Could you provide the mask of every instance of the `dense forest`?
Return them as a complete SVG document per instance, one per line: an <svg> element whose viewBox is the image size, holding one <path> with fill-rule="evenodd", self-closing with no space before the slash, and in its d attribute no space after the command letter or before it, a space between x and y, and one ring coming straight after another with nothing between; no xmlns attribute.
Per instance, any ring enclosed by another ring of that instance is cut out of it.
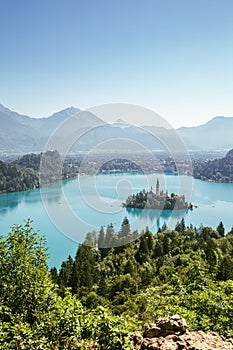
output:
<svg viewBox="0 0 233 350"><path fill-rule="evenodd" d="M233 150L230 150L226 155L224 158L217 159L205 162L204 164L203 162L196 164L194 164L193 170L193 174L195 178L198 178L202 180L208 180L218 182L233 182Z"/></svg>
<svg viewBox="0 0 233 350"><path fill-rule="evenodd" d="M76 256L63 262L59 271L55 267L49 271L46 262L47 257L45 240L32 229L30 220L24 226L14 225L8 235L0 237L0 348L4 350L15 349L71 349L132 349L129 336L133 330L139 330L159 317L178 314L186 318L190 330L213 330L226 337L233 337L232 319L233 311L233 230L225 234L224 226L221 221L216 229L208 227L186 227L184 220L178 223L173 231L164 226L154 236L147 228L144 233L132 232L128 221L125 217L120 231L115 233L113 225L109 225L106 230L102 227L99 233L88 233L84 244L78 246ZM136 239L126 245L118 245L130 241L129 237ZM111 249L108 244L116 244Z"/></svg>
<svg viewBox="0 0 233 350"><path fill-rule="evenodd" d="M7 163L0 161L0 193L12 192L19 191L23 191L39 187L44 184L58 181L62 179L71 178L77 176L77 170L72 166L65 162L63 164L59 153L56 151L46 151L48 152L37 154L28 154L23 156L17 160ZM40 168L43 167L43 173L40 173Z"/></svg>
<svg viewBox="0 0 233 350"><path fill-rule="evenodd" d="M69 257L61 266L59 273L54 269L52 269L53 280L59 285L59 291L62 296L65 287L70 287L73 294L78 296L86 307L93 308L100 304L109 307L114 314L133 317L137 316L138 324L153 321L155 317L180 314L188 320L190 329L214 330L226 336L233 336L233 329L231 320L233 315L233 229L225 235L224 225L221 221L216 230L209 227L186 227L184 220L179 221L174 230L169 230L165 225L155 236L147 230L141 233L131 232L128 220L124 218L120 232L114 233L114 228L110 224L105 231L102 227L99 234L89 233L84 244L79 246L75 258ZM137 239L131 243L121 246L121 242L126 242L126 237L138 237ZM110 249L104 247L109 246L109 236L113 237L111 243L119 246ZM94 247L90 247L92 241Z"/></svg>

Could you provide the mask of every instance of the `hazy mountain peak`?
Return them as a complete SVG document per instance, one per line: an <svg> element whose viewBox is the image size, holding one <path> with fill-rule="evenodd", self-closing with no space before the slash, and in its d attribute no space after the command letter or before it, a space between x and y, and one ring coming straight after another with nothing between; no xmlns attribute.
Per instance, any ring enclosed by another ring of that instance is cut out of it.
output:
<svg viewBox="0 0 233 350"><path fill-rule="evenodd" d="M120 119L118 119L113 123L116 124L126 124L126 122L122 119L118 118Z"/></svg>
<svg viewBox="0 0 233 350"><path fill-rule="evenodd" d="M213 118L206 123L207 124L209 125L214 123L224 121L228 119L232 119L231 118L222 116L217 116Z"/></svg>
<svg viewBox="0 0 233 350"><path fill-rule="evenodd" d="M127 123L127 122L122 119L118 118L120 119L118 119L111 124L113 127L117 127L123 129L125 129L132 126L132 125Z"/></svg>
<svg viewBox="0 0 233 350"><path fill-rule="evenodd" d="M79 112L81 110L75 107L71 106L72 107L68 107L63 110L63 112L66 112L73 115L74 114Z"/></svg>
<svg viewBox="0 0 233 350"><path fill-rule="evenodd" d="M77 113L80 112L80 109L76 108L71 106L71 107L66 108L60 111L54 113L49 117L48 118L60 117L63 118L67 116L68 118L68 116L72 116Z"/></svg>

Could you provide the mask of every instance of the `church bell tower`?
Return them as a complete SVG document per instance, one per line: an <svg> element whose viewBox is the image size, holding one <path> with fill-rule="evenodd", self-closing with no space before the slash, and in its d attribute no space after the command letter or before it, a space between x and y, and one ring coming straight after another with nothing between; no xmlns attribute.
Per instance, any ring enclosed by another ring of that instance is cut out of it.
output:
<svg viewBox="0 0 233 350"><path fill-rule="evenodd" d="M160 187L158 178L157 177L156 190L156 195L159 196L160 196Z"/></svg>

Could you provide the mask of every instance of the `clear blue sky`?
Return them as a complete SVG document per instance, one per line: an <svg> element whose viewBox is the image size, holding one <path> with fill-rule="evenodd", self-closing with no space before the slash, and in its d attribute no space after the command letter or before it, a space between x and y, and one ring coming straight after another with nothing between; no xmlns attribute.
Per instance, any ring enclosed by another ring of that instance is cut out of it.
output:
<svg viewBox="0 0 233 350"><path fill-rule="evenodd" d="M233 116L233 0L227 0L5 0L0 0L0 102L11 109L36 117L49 115L54 112L72 105L82 109L104 103L123 102L141 105L152 109L164 117L175 127L183 125L196 125L204 122L217 115Z"/></svg>

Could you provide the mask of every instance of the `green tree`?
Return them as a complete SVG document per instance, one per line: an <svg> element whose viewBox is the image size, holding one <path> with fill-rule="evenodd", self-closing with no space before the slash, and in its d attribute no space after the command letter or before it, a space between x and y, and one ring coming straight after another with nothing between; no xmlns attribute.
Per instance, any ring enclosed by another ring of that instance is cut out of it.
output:
<svg viewBox="0 0 233 350"><path fill-rule="evenodd" d="M89 348L90 344L94 344L96 348L129 350L131 347L128 335L132 329L124 318L112 315L109 310L102 308L92 311L85 309L75 295L72 296L68 290L64 290L63 298L58 295L56 286L52 283L51 275L57 276L57 271L53 270L49 273L46 263L47 255L46 251L45 240L34 231L29 220L23 226L19 225L13 226L10 233L5 236L0 236L0 350L34 350L43 349L47 350L64 349L72 350ZM86 247L90 251L83 249L77 253L77 262L81 262L78 259L87 257L87 262L96 261L95 249ZM87 295L86 302L90 307L95 307L100 303L104 302L103 298L92 292ZM130 276L122 280L122 285L127 291L133 284L133 280ZM63 278L69 280L68 270L63 269ZM66 262L69 266L73 265L71 256ZM90 279L87 273L88 283Z"/></svg>
<svg viewBox="0 0 233 350"><path fill-rule="evenodd" d="M101 226L98 237L98 248L104 248L105 246L105 232L103 226Z"/></svg>
<svg viewBox="0 0 233 350"><path fill-rule="evenodd" d="M35 230L31 227L31 221L27 220L24 227L20 225L15 225L11 228L11 232L5 237L1 236L0 284L0 299L2 304L6 307L10 309L13 314L23 316L23 320L30 323L36 322L39 315L47 310L48 306L47 298L49 294L54 288L47 267L46 261L47 257L45 241L43 237L39 236Z"/></svg>
<svg viewBox="0 0 233 350"><path fill-rule="evenodd" d="M140 241L139 248L135 256L136 260L141 264L147 260L152 254L152 250L154 245L153 235L148 231L143 235L141 236Z"/></svg>
<svg viewBox="0 0 233 350"><path fill-rule="evenodd" d="M220 235L220 236L224 237L225 231L225 229L222 221L220 221L219 224L216 229Z"/></svg>
<svg viewBox="0 0 233 350"><path fill-rule="evenodd" d="M120 231L118 235L120 236L118 237L123 237L127 236L130 232L130 225L129 221L127 217L126 216L123 220L123 222L122 222Z"/></svg>
<svg viewBox="0 0 233 350"><path fill-rule="evenodd" d="M67 260L63 262L62 261L60 272L59 270L59 275L58 280L60 292L61 295L64 296L66 287L72 287L73 285L72 280L73 276L74 262L73 258L69 255Z"/></svg>
<svg viewBox="0 0 233 350"><path fill-rule="evenodd" d="M225 255L219 267L218 273L217 276L219 280L226 281L229 279L233 279L233 262L232 258L228 255Z"/></svg>
<svg viewBox="0 0 233 350"><path fill-rule="evenodd" d="M58 284L59 282L59 277L58 272L56 267L54 267L50 269L51 277L54 284Z"/></svg>
<svg viewBox="0 0 233 350"><path fill-rule="evenodd" d="M99 254L97 249L84 245L80 245L78 248L75 259L72 277L72 289L74 293L76 293L80 296L82 296L91 290L92 286L97 282L98 278L98 274L97 263L99 259Z"/></svg>
<svg viewBox="0 0 233 350"><path fill-rule="evenodd" d="M164 222L163 226L162 224L161 232L164 231L166 231L168 228L165 222Z"/></svg>
<svg viewBox="0 0 233 350"><path fill-rule="evenodd" d="M110 247L114 246L117 240L117 238L115 234L114 228L112 223L108 225L107 224L106 233L105 241L106 247Z"/></svg>
<svg viewBox="0 0 233 350"><path fill-rule="evenodd" d="M186 228L184 219L183 217L179 223L178 221L175 227L175 229L176 231L181 233L184 232L185 228Z"/></svg>

